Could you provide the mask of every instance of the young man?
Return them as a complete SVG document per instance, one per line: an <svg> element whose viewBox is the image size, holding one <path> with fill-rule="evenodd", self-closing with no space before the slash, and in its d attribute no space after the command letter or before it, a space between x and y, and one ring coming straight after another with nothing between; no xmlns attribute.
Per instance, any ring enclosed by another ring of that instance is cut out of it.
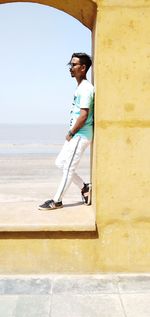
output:
<svg viewBox="0 0 150 317"><path fill-rule="evenodd" d="M93 110L94 102L94 88L92 84L87 80L86 76L87 72L92 64L91 58L87 54L83 53L74 53L71 58L69 63L71 76L76 79L78 85L75 94L70 113L70 121L69 130L66 136L66 140L62 149L56 160L56 166L63 169L63 175L61 181L59 185L56 193L53 199L48 200L43 204L39 206L39 209L46 210L51 210L63 207L62 199L66 191L70 185L72 181L80 188L81 194L83 200L85 204L90 204L90 188L89 184L85 184L80 176L76 173L76 169L83 153L88 146L91 142L93 135L93 124L94 108Z"/></svg>

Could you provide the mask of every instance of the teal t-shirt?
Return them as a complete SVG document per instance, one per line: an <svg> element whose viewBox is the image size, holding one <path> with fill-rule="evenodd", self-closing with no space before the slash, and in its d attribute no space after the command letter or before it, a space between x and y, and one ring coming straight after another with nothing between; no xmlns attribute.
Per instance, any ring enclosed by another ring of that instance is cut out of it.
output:
<svg viewBox="0 0 150 317"><path fill-rule="evenodd" d="M94 111L94 87L88 80L84 79L77 88L74 95L74 99L72 105L70 113L70 129L73 127L77 120L80 115L80 109L89 109L88 117L84 125L81 129L77 131L74 137L79 136L86 138L90 140L92 139L93 135L93 131Z"/></svg>

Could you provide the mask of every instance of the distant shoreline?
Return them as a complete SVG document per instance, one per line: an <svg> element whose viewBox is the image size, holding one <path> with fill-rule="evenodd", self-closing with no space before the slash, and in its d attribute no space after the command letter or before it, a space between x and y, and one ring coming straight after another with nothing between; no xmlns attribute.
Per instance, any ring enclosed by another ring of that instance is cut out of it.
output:
<svg viewBox="0 0 150 317"><path fill-rule="evenodd" d="M38 154L49 154L47 155L55 154L57 155L61 149L65 141L65 139L67 128L65 124L0 124L0 155L10 155ZM89 148L86 153L90 152Z"/></svg>
<svg viewBox="0 0 150 317"><path fill-rule="evenodd" d="M47 155L53 154L57 154L61 150L62 144L9 144L3 143L5 144L0 144L0 155L9 155L18 154L22 155L27 154L49 154Z"/></svg>
<svg viewBox="0 0 150 317"><path fill-rule="evenodd" d="M62 147L60 146L64 143L66 132L66 126L64 125L53 124L45 125L39 124L41 125L23 124L24 125L18 124L0 124L0 153L13 151L23 151L27 152L29 149L29 152L34 151L38 152L51 150L52 152L57 151Z"/></svg>
<svg viewBox="0 0 150 317"><path fill-rule="evenodd" d="M30 154L37 155L57 155L60 151L63 145L63 143L61 144L40 144L42 143L36 144L14 144L8 143L10 144L5 143L1 143L3 144L0 144L0 156L9 155L32 155ZM90 151L90 148L89 148L85 151L85 155L89 155Z"/></svg>

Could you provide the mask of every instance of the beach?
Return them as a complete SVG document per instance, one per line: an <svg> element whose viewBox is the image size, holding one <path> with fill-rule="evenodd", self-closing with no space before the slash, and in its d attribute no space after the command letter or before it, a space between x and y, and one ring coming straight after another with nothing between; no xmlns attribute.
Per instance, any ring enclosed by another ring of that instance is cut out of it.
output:
<svg viewBox="0 0 150 317"><path fill-rule="evenodd" d="M29 153L23 154L6 154L0 155L0 202L6 205L8 204L10 207L10 203L14 203L19 206L23 202L33 202L38 205L40 201L42 202L53 197L62 174L60 170L55 167L55 160L58 153ZM82 159L78 171L85 181L85 182L89 182L89 155L85 154ZM76 202L81 200L80 192L78 188L73 184L72 184L65 196L64 201L67 202Z"/></svg>
<svg viewBox="0 0 150 317"><path fill-rule="evenodd" d="M65 208L50 213L45 211L39 211L38 206L47 200L53 198L62 176L62 172L55 165L56 158L63 145L64 135L61 134L65 127L59 127L37 126L32 127L26 126L0 127L0 142L0 226L0 231L17 231L62 230L70 230L76 224L77 231L85 229L85 219L92 219L92 229L94 221L90 209L86 208L81 211L80 207L82 203L80 190L72 183L63 200L63 204ZM78 168L78 172L85 182L90 182L90 155L88 149L84 154ZM91 228L91 222L87 222L86 229ZM51 134L54 128L54 135Z"/></svg>
<svg viewBox="0 0 150 317"><path fill-rule="evenodd" d="M23 202L35 202L36 205L40 201L42 202L53 197L61 178L61 172L55 166L55 160L63 145L65 139L66 129L66 125L53 124L45 125L37 124L39 125L19 124L1 124L0 127L0 202L4 204L15 203L19 205ZM84 155L79 166L79 172L86 182L90 181L89 173L90 175L89 149ZM72 184L65 196L66 200L81 200L79 189Z"/></svg>
<svg viewBox="0 0 150 317"><path fill-rule="evenodd" d="M38 206L48 199L52 199L54 195L62 175L60 170L55 167L55 161L57 154L36 154L29 154L6 154L0 155L0 232L37 231L84 231L95 230L95 218L94 214L91 210L90 206L86 206L82 203L80 190L72 183L63 200L64 208L58 209L59 210L47 211L39 210ZM89 156L85 154L78 169L79 174L82 176L85 182L89 182Z"/></svg>

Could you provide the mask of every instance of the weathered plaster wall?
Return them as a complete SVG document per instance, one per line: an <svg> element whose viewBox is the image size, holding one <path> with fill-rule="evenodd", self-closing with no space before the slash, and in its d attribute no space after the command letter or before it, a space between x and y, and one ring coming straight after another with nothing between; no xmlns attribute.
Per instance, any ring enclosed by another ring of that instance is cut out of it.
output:
<svg viewBox="0 0 150 317"><path fill-rule="evenodd" d="M150 0L97 0L98 8L93 34L94 38L94 53L95 57L94 66L96 94L95 125L95 136L93 168L94 199L93 203L97 216L97 233L91 233L11 233L4 233L0 235L0 273L41 273L62 272L90 273L115 271L120 272L144 272L149 271L150 263L150 176L150 152L149 148L150 138L150 114L149 99L150 77L149 73L150 49L149 35L150 5ZM95 6L95 1L86 0L82 1L49 1L44 3L57 7L69 13L81 19L81 2L85 13L87 8ZM94 21L84 23L91 28L94 26ZM88 21L88 13L85 17Z"/></svg>
<svg viewBox="0 0 150 317"><path fill-rule="evenodd" d="M97 93L96 98L96 173L96 190L97 222L101 238L100 249L102 261L99 266L108 271L112 270L135 271L148 271L150 267L150 241L149 239L150 227L150 150L149 146L150 140L150 109L149 105L150 97L150 40L149 42L150 1L111 1L107 0L98 2L102 5L98 13L97 19L96 48L96 62L95 66L96 84L96 89Z"/></svg>

